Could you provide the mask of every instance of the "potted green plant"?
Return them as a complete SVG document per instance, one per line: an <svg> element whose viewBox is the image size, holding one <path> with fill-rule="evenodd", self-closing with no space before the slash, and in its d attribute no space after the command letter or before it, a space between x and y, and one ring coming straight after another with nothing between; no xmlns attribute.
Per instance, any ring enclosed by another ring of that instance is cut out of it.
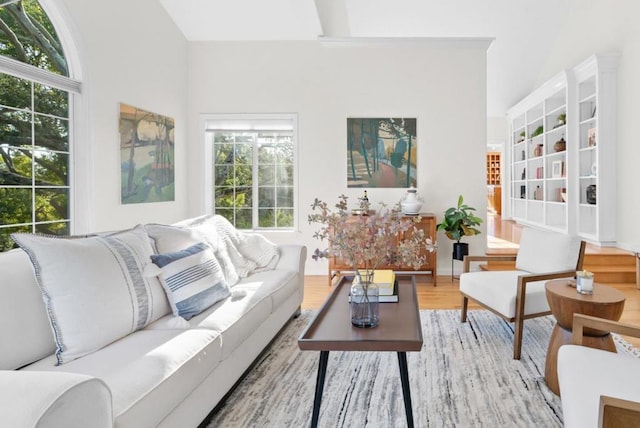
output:
<svg viewBox="0 0 640 428"><path fill-rule="evenodd" d="M445 211L443 219L437 226L437 230L443 230L448 238L455 241L453 248L453 258L457 260L463 260L464 256L468 254L468 244L460 242L463 237L476 235L481 233L477 227L484 221L482 219L474 215L475 208L469 206L464 203L463 195L460 195L457 202L457 206L449 208Z"/></svg>

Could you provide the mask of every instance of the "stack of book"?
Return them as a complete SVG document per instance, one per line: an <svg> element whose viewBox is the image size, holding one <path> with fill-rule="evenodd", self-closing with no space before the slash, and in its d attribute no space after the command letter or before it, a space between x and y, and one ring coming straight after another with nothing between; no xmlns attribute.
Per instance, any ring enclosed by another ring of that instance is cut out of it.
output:
<svg viewBox="0 0 640 428"><path fill-rule="evenodd" d="M397 279L396 281L394 270L374 270L373 282L378 286L379 292L379 302L398 302Z"/></svg>

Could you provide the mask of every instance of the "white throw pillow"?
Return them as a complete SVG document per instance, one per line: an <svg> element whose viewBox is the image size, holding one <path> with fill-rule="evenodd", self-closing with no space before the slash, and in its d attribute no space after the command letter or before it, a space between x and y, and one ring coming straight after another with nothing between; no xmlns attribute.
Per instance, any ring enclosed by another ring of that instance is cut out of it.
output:
<svg viewBox="0 0 640 428"><path fill-rule="evenodd" d="M57 349L56 354L58 365L65 363L97 350L112 342L133 332L169 313L170 309L164 290L158 278L144 276L145 267L150 264L153 251L149 237L141 225L133 229L107 235L79 238L66 238L18 233L11 236L27 253L33 264L38 284L43 295L52 328Z"/></svg>
<svg viewBox="0 0 640 428"><path fill-rule="evenodd" d="M161 269L160 278L166 292L174 314L187 320L200 313L219 301L223 300L230 295L230 290L225 280L220 266L215 257L211 248L206 243L201 242L183 250L171 253L152 255L151 260Z"/></svg>

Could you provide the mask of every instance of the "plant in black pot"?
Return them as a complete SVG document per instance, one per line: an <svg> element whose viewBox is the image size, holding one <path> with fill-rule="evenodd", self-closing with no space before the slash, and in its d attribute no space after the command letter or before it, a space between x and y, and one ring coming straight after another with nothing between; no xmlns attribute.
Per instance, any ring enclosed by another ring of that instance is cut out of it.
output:
<svg viewBox="0 0 640 428"><path fill-rule="evenodd" d="M453 246L453 258L462 261L468 253L468 244L460 242L463 237L476 235L481 233L477 227L482 223L482 219L474 215L475 208L469 206L464 203L463 195L460 195L456 207L451 207L445 211L443 220L437 226L437 230L443 230L449 239L456 241Z"/></svg>

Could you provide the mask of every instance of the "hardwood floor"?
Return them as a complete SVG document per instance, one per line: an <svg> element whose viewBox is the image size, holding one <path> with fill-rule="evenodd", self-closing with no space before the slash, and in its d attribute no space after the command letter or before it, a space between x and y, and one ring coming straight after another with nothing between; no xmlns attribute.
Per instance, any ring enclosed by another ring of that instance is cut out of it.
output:
<svg viewBox="0 0 640 428"><path fill-rule="evenodd" d="M437 288L424 276L417 276L417 285L420 309L460 309L461 299L457 281L453 281L449 275L438 276ZM636 286L636 282L621 282L619 283L605 283L625 293L626 298L625 307L621 318L622 322L640 326L640 291ZM302 305L303 309L318 309L333 288L327 285L327 276L321 275L319 276L305 276L305 297ZM492 237L497 238L493 241L504 247L505 253L509 247L512 252L514 247L508 243L519 240L518 227L499 220L500 226L487 224ZM632 338L627 338L631 343L640 348L640 339ZM469 309L476 309L480 307L470 303ZM615 249L601 250L597 249L593 251L621 251Z"/></svg>

